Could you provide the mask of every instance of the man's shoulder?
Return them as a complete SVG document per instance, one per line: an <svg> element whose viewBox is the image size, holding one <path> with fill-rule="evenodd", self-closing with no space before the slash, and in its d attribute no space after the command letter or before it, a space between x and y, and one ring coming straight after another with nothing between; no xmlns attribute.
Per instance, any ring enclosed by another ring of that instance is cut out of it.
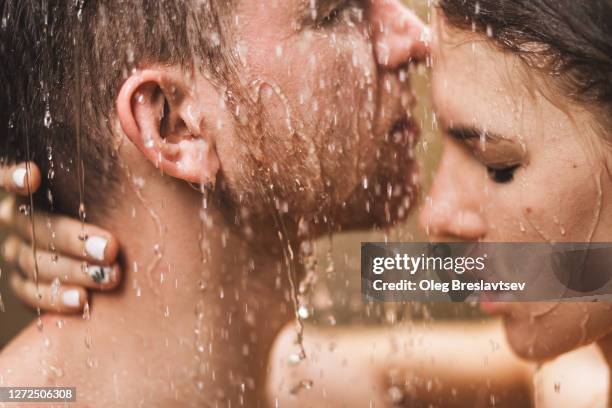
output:
<svg viewBox="0 0 612 408"><path fill-rule="evenodd" d="M45 315L31 323L0 352L0 386L62 386L66 381L70 382L74 378L68 378L66 366L74 355L70 350L75 350L71 334L76 328L70 328L66 323L79 318L69 318L50 315ZM71 373L70 377L74 377L75 373Z"/></svg>

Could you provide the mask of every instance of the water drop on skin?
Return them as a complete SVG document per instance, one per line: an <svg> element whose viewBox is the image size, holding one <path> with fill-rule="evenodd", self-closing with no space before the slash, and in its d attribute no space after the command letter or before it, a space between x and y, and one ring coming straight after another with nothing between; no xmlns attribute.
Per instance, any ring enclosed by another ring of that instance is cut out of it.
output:
<svg viewBox="0 0 612 408"><path fill-rule="evenodd" d="M23 204L18 207L18 209L19 213L25 216L28 216L30 213L29 206L24 204Z"/></svg>
<svg viewBox="0 0 612 408"><path fill-rule="evenodd" d="M47 110L44 115L44 125L46 128L50 128L52 123L52 120L51 115L49 110Z"/></svg>
<svg viewBox="0 0 612 408"><path fill-rule="evenodd" d="M49 366L50 371L51 371L56 378L63 378L64 376L64 372L61 368L53 366Z"/></svg>
<svg viewBox="0 0 612 408"><path fill-rule="evenodd" d="M302 305L298 309L298 316L302 319L308 319L310 315L307 307Z"/></svg>
<svg viewBox="0 0 612 408"><path fill-rule="evenodd" d="M390 387L387 391L387 396L388 394L389 399L394 406L400 404L404 401L404 397L405 397L403 392L399 387L394 385Z"/></svg>
<svg viewBox="0 0 612 408"><path fill-rule="evenodd" d="M90 318L90 310L89 303L87 302L84 307L82 318L85 320L89 320Z"/></svg>
<svg viewBox="0 0 612 408"><path fill-rule="evenodd" d="M54 304L58 296L61 284L59 278L56 277L52 282L51 287L51 303Z"/></svg>
<svg viewBox="0 0 612 408"><path fill-rule="evenodd" d="M92 357L88 357L86 361L86 366L91 369L97 367L98 365L98 361L97 359Z"/></svg>
<svg viewBox="0 0 612 408"><path fill-rule="evenodd" d="M305 379L300 381L290 390L291 395L296 395L305 390L311 390L314 384L313 380Z"/></svg>

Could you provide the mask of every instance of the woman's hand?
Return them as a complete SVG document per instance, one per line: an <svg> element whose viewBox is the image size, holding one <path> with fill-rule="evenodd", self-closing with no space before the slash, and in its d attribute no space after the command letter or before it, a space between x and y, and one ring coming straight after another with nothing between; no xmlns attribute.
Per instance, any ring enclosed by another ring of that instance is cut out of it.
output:
<svg viewBox="0 0 612 408"><path fill-rule="evenodd" d="M85 288L104 290L114 289L119 283L121 275L120 266L116 263L119 246L116 239L107 231L65 216L43 213L35 210L31 216L22 210L23 198L34 192L40 187L41 179L40 171L36 165L22 163L17 165L0 167L0 187L12 194L3 199L0 205L0 227L9 232L4 244L3 257L11 270L10 283L16 295L23 301L32 307L47 311L63 313L80 313L88 301L88 294ZM32 240L32 231L36 234Z"/></svg>

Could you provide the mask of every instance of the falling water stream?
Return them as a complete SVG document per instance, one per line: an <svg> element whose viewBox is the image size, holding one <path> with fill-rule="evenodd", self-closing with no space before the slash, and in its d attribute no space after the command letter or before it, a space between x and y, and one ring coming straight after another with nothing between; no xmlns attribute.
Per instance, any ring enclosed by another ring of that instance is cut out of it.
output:
<svg viewBox="0 0 612 408"><path fill-rule="evenodd" d="M31 238L34 243L36 239L36 231L34 219L34 211L35 213L34 204L33 191L31 190L30 181L31 167L30 169L31 157L30 140L27 130L25 135L26 141L26 183L27 193L29 200L29 205L27 208L25 216L29 214ZM36 288L38 299L40 301L39 279L38 281L39 274L38 261L36 245L32 245L32 252L34 267L34 281ZM42 330L41 310L40 306L36 306L36 312L37 316L36 323L39 330Z"/></svg>
<svg viewBox="0 0 612 408"><path fill-rule="evenodd" d="M0 313L4 313L6 310L5 311L5 306L1 293L0 294ZM2 271L0 268L0 280L2 277Z"/></svg>
<svg viewBox="0 0 612 408"><path fill-rule="evenodd" d="M271 212L279 229L278 234L281 245L287 273L287 277L290 287L290 295L293 306L296 325L296 343L299 349L299 359L303 361L307 356L303 343L304 324L302 315L300 313L300 303L297 276L297 272L295 268L296 259L293 250L294 243L290 241L289 234L284 222L282 212L272 203L276 203L274 192L267 189L273 184L267 182L265 187L260 189L262 196L266 197L271 206ZM288 98L284 94L280 86L269 80L260 78L252 82L250 88L252 91L250 95L252 104L260 102L262 90L264 88L272 91L275 96L280 100L285 110L285 116L288 134L290 138L301 135L291 121L297 120L293 114ZM303 123L298 123L297 129L303 128ZM309 150L313 155L316 150L311 147ZM266 174L265 179L269 178ZM313 141L307 141L309 144Z"/></svg>

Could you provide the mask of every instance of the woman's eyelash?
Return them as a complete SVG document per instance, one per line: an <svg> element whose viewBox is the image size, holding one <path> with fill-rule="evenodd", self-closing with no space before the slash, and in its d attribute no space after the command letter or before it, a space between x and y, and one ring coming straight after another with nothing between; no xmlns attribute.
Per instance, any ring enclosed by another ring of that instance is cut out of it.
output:
<svg viewBox="0 0 612 408"><path fill-rule="evenodd" d="M491 179L496 183L503 184L512 182L514 178L514 174L516 170L521 166L519 165L514 165L510 166L501 168L497 168L487 167L487 170Z"/></svg>

